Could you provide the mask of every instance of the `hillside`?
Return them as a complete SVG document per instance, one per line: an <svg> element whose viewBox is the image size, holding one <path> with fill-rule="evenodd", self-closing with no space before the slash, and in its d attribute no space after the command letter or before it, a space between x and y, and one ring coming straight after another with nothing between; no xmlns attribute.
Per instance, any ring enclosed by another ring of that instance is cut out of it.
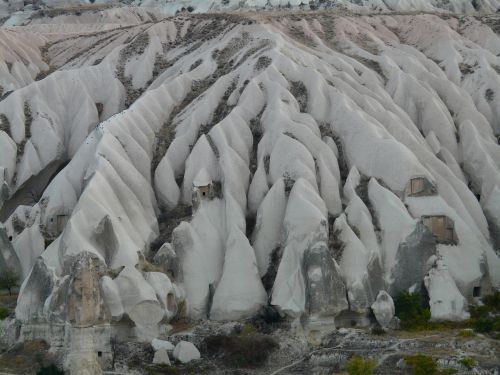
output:
<svg viewBox="0 0 500 375"><path fill-rule="evenodd" d="M403 290L419 291L427 296L432 320L462 321L469 317L468 305L500 288L500 17L494 14L404 13L415 10L473 11L470 1L409 1L397 7L388 2L367 1L370 7L400 12L359 15L346 10L227 12L236 2L197 2L193 0L163 6L194 6L173 16L148 7L103 7L99 5L35 11L18 26L0 27L0 270L14 269L22 278L15 314L21 340L44 339L64 353L72 373L89 362L99 374L97 352L110 354L109 337L142 341L158 337L172 319L242 321L270 311L308 333L353 325L368 326L373 323L372 306L382 291L394 299ZM497 1L479 2L485 11L495 10ZM68 328L77 339L67 341Z"/></svg>

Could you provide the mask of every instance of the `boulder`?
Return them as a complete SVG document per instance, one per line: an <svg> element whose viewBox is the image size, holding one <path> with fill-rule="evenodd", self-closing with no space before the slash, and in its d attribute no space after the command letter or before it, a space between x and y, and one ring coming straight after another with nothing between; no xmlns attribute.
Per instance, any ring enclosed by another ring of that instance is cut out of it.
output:
<svg viewBox="0 0 500 375"><path fill-rule="evenodd" d="M160 364L169 365L171 364L170 361L167 350L165 348L161 348L157 350L156 349L153 360L153 364Z"/></svg>
<svg viewBox="0 0 500 375"><path fill-rule="evenodd" d="M148 272L144 274L146 280L152 287L155 290L156 296L162 307L165 311L165 318L170 319L177 313L178 309L178 299L181 299L183 297L179 289L175 288L175 286L165 274L160 272Z"/></svg>
<svg viewBox="0 0 500 375"><path fill-rule="evenodd" d="M183 363L187 363L193 360L201 359L200 351L192 343L185 341L180 341L174 349L173 354L174 358L179 361Z"/></svg>
<svg viewBox="0 0 500 375"><path fill-rule="evenodd" d="M441 259L438 259L427 275L424 279L424 283L429 295L429 302L431 313L431 320L435 321L440 320L444 320L459 321L468 319L470 316L467 310L467 302L457 287L454 280L450 274L448 268Z"/></svg>
<svg viewBox="0 0 500 375"><path fill-rule="evenodd" d="M173 351L175 347L171 342L163 340L157 339L156 338L152 340L151 344L154 350L157 351L161 349L164 349L168 351Z"/></svg>
<svg viewBox="0 0 500 375"><path fill-rule="evenodd" d="M371 306L373 312L377 321L382 328L387 328L394 317L395 312L395 308L393 300L389 294L385 291L381 290L378 294L375 302Z"/></svg>
<svg viewBox="0 0 500 375"><path fill-rule="evenodd" d="M156 325L164 317L165 313L156 296L156 293L152 286L145 280L143 276L135 267L126 266L114 280L118 288L124 310L137 326L149 326Z"/></svg>
<svg viewBox="0 0 500 375"><path fill-rule="evenodd" d="M319 242L305 251L303 261L303 269L306 288L306 308L310 315L329 316L334 316L348 308L348 303L346 297L346 289L343 281L340 275L340 271L339 267L331 255L326 242Z"/></svg>

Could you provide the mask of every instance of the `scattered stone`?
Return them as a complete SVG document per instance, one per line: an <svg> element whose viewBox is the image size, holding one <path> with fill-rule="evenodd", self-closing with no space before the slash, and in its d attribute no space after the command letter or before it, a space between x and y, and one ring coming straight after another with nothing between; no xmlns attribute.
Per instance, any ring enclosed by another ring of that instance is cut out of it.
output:
<svg viewBox="0 0 500 375"><path fill-rule="evenodd" d="M154 350L157 351L161 349L164 349L168 351L173 351L175 347L171 342L163 340L157 339L156 338L152 340L151 344Z"/></svg>
<svg viewBox="0 0 500 375"><path fill-rule="evenodd" d="M180 341L176 346L173 352L173 355L175 359L183 363L187 363L201 358L200 352L192 343L185 341Z"/></svg>
<svg viewBox="0 0 500 375"><path fill-rule="evenodd" d="M160 364L169 365L171 364L170 361L167 350L164 348L160 348L155 352L153 360L153 364Z"/></svg>

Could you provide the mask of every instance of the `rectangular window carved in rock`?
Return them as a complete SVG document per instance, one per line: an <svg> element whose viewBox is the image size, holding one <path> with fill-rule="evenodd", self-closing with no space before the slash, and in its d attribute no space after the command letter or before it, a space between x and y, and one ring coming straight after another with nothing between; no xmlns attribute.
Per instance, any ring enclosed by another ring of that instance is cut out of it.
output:
<svg viewBox="0 0 500 375"><path fill-rule="evenodd" d="M426 216L422 218L424 223L431 231L435 238L437 243L448 244L457 244L457 240L456 235L454 228L454 222L449 218L443 215L437 215L435 216Z"/></svg>

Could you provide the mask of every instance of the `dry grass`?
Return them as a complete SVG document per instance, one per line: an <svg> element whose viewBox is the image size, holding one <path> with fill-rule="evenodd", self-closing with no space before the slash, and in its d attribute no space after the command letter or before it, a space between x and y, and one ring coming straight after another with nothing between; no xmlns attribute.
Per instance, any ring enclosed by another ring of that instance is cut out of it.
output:
<svg viewBox="0 0 500 375"><path fill-rule="evenodd" d="M53 358L48 352L50 346L48 343L42 340L34 340L28 341L16 345L0 356L0 372L3 371L18 374L31 374L36 372L40 368L53 363Z"/></svg>
<svg viewBox="0 0 500 375"><path fill-rule="evenodd" d="M171 324L173 329L169 332L170 335L191 330L193 328L193 324L191 321L185 320L179 320Z"/></svg>

